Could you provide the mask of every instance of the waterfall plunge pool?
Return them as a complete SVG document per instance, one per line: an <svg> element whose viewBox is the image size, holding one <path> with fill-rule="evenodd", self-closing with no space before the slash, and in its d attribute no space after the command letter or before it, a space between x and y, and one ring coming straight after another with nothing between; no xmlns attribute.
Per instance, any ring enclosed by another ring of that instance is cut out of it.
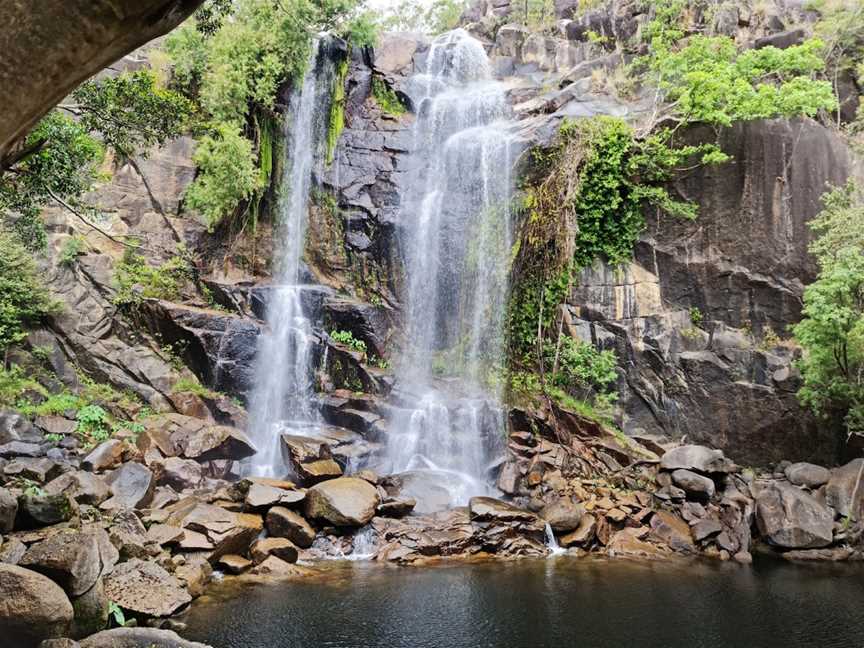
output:
<svg viewBox="0 0 864 648"><path fill-rule="evenodd" d="M221 648L658 648L823 648L864 646L864 614L860 613L864 586L864 565L795 565L763 558L751 566L703 562L644 563L561 556L545 560L446 564L439 567L392 567L375 563L339 562L323 566L321 575L308 580L277 583L252 583L229 579L214 587L189 610L183 636Z"/></svg>

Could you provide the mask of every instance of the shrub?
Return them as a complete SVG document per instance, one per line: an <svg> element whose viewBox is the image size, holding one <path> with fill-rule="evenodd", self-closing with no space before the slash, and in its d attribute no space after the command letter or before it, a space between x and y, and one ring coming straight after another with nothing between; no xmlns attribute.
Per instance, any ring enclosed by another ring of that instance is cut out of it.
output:
<svg viewBox="0 0 864 648"><path fill-rule="evenodd" d="M334 330L330 332L330 337L336 342L350 348L355 351L365 354L367 350L366 343L362 340L355 338L353 334L350 331Z"/></svg>

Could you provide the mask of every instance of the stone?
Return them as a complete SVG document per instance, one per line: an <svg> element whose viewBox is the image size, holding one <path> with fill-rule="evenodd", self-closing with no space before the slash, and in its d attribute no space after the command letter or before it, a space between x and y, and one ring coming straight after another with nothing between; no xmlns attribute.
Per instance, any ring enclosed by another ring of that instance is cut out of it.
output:
<svg viewBox="0 0 864 648"><path fill-rule="evenodd" d="M192 600L189 594L177 578L155 563L147 562L137 559L133 559L116 566L112 572L104 577L106 595L124 610L152 617L166 617L175 614Z"/></svg>
<svg viewBox="0 0 864 648"><path fill-rule="evenodd" d="M84 470L92 472L100 472L114 468L121 462L124 450L124 446L123 442L117 439L110 439L95 447L82 461L81 466Z"/></svg>
<svg viewBox="0 0 864 648"><path fill-rule="evenodd" d="M415 498L411 497L388 497L381 502L376 509L378 514L385 517L402 517L412 512L416 506L417 502Z"/></svg>
<svg viewBox="0 0 864 648"><path fill-rule="evenodd" d="M682 489L689 495L697 499L709 499L715 495L715 483L709 478L686 469L678 469L672 472L672 479L675 484Z"/></svg>
<svg viewBox="0 0 864 648"><path fill-rule="evenodd" d="M547 521L554 532L565 533L572 531L578 527L584 514L584 507L580 504L575 502L569 498L560 498L555 501L545 506L539 513L540 517Z"/></svg>
<svg viewBox="0 0 864 648"><path fill-rule="evenodd" d="M276 537L270 537L266 538L260 538L253 543L250 549L250 554L253 560L257 564L262 563L271 555L290 563L295 563L298 558L298 548L291 541L286 538Z"/></svg>
<svg viewBox="0 0 864 648"><path fill-rule="evenodd" d="M651 536L667 545L675 551L689 553L695 550L690 527L684 520L666 511L657 511L652 517L650 522Z"/></svg>
<svg viewBox="0 0 864 648"><path fill-rule="evenodd" d="M38 416L35 421L37 427L44 431L46 434L67 435L74 434L77 428L77 421L60 416L50 415L52 416Z"/></svg>
<svg viewBox="0 0 864 648"><path fill-rule="evenodd" d="M82 637L90 635L103 629L108 625L109 613L109 601L104 588L104 584L101 578L97 578L93 586L86 592L71 600L74 612L73 635L77 637Z"/></svg>
<svg viewBox="0 0 864 648"><path fill-rule="evenodd" d="M545 527L538 516L531 512L517 507L506 502L489 497L474 497L469 500L469 510L471 520L507 522L525 522L535 524Z"/></svg>
<svg viewBox="0 0 864 648"><path fill-rule="evenodd" d="M0 564L0 624L4 644L15 646L33 646L45 639L68 636L73 621L73 608L65 592L48 578L34 571L13 565Z"/></svg>
<svg viewBox="0 0 864 648"><path fill-rule="evenodd" d="M0 547L0 563L4 563L8 564L17 565L26 552L27 550L27 546L17 538L8 538Z"/></svg>
<svg viewBox="0 0 864 648"><path fill-rule="evenodd" d="M263 521L260 515L238 513L226 510L216 506L199 501L195 498L186 498L166 509L171 514L164 523L183 528L186 532L180 543L182 549L210 549L209 557L212 562L226 554L244 554L263 528Z"/></svg>
<svg viewBox="0 0 864 648"><path fill-rule="evenodd" d="M146 506L152 498L155 485L152 472L142 464L130 462L124 464L107 475L105 481L111 491L112 497L102 503L99 507L106 510L117 509L133 509Z"/></svg>
<svg viewBox="0 0 864 648"><path fill-rule="evenodd" d="M80 641L80 648L212 648L204 644L188 641L183 639L173 631L161 629L140 627L132 628L116 628L99 632Z"/></svg>
<svg viewBox="0 0 864 648"><path fill-rule="evenodd" d="M306 495L304 491L291 490L287 490L260 483L253 483L249 487L245 500L246 505L253 509L266 508L278 505L284 505L288 506L300 503L304 501Z"/></svg>
<svg viewBox="0 0 864 648"><path fill-rule="evenodd" d="M266 527L269 535L274 537L287 538L300 548L309 548L314 541L316 533L310 524L301 516L293 511L277 505L269 510L266 517Z"/></svg>
<svg viewBox="0 0 864 648"><path fill-rule="evenodd" d="M418 34L394 33L387 33L382 35L374 50L374 68L385 74L392 74L410 72L412 60L419 47L425 43L426 39Z"/></svg>
<svg viewBox="0 0 864 648"><path fill-rule="evenodd" d="M718 534L722 531L722 526L718 520L711 518L707 518L698 521L697 523L692 526L692 532L694 539L698 542L700 542Z"/></svg>
<svg viewBox="0 0 864 648"><path fill-rule="evenodd" d="M661 469L672 471L681 469L706 473L726 473L733 472L737 469L732 462L725 457L723 451L697 445L683 445L667 451L661 458Z"/></svg>
<svg viewBox="0 0 864 648"><path fill-rule="evenodd" d="M49 458L30 458L20 457L8 463L3 470L7 476L17 476L32 480L40 483L44 483L51 480L60 475L63 470L63 466L59 463Z"/></svg>
<svg viewBox="0 0 864 648"><path fill-rule="evenodd" d="M78 532L60 532L45 540L31 546L21 560L19 565L36 571L50 578L61 586L71 598L79 596L92 588L100 574L102 566L98 544L94 534Z"/></svg>
<svg viewBox="0 0 864 648"><path fill-rule="evenodd" d="M149 541L161 545L177 544L183 539L185 531L181 528L164 524L153 524L147 530L147 537Z"/></svg>
<svg viewBox="0 0 864 648"><path fill-rule="evenodd" d="M167 485L178 490L194 489L200 485L203 477L201 465L195 461L176 457L169 457L163 460L155 462L151 465L156 477L156 483L163 486Z"/></svg>
<svg viewBox="0 0 864 648"><path fill-rule="evenodd" d="M826 547L833 542L833 515L828 508L808 493L786 482L772 482L769 486L763 489L756 498L756 522L760 533L767 542L778 547L792 549L805 549Z"/></svg>
<svg viewBox="0 0 864 648"><path fill-rule="evenodd" d="M371 520L380 501L380 497L375 487L364 480L348 477L341 477L316 484L307 491L305 509L308 518L324 520L336 526L363 526Z"/></svg>
<svg viewBox="0 0 864 648"><path fill-rule="evenodd" d="M43 440L43 436L34 429L28 418L15 411L7 410L0 410L0 444L6 444L15 441L19 441L39 443Z"/></svg>
<svg viewBox="0 0 864 648"><path fill-rule="evenodd" d="M50 495L59 495L63 493L69 494L78 504L98 505L110 496L110 490L102 478L89 472L81 471L72 471L63 474L46 484L44 491Z"/></svg>
<svg viewBox="0 0 864 648"><path fill-rule="evenodd" d="M312 484L328 479L342 476L342 469L332 457L330 445L325 439L282 434L283 449L287 451L288 462L298 477L307 483Z"/></svg>
<svg viewBox="0 0 864 648"><path fill-rule="evenodd" d="M594 538L596 527L596 520L593 515L586 513L582 517L577 528L570 533L563 535L558 539L561 546L567 547L575 545L588 545Z"/></svg>
<svg viewBox="0 0 864 648"><path fill-rule="evenodd" d="M0 487L0 534L9 532L13 530L18 509L18 500L10 491L4 488Z"/></svg>
<svg viewBox="0 0 864 648"><path fill-rule="evenodd" d="M235 428L219 425L205 427L190 435L172 435L172 440L178 445L184 457L203 462L220 459L240 460L254 455L257 451L249 438L242 432Z"/></svg>
<svg viewBox="0 0 864 648"><path fill-rule="evenodd" d="M193 597L197 597L202 595L208 582L210 581L213 571L209 561L199 552L194 553L181 554L175 558L183 558L183 564L179 565L175 568L174 574L186 587L189 593Z"/></svg>
<svg viewBox="0 0 864 648"><path fill-rule="evenodd" d="M792 484L809 488L814 489L828 483L831 477L831 473L827 468L806 462L800 462L789 465L784 472L786 477Z"/></svg>
<svg viewBox="0 0 864 648"><path fill-rule="evenodd" d="M69 521L78 515L79 509L77 503L67 494L47 495L23 495L18 498L18 515L16 521L16 528L33 528L51 525Z"/></svg>
<svg viewBox="0 0 864 648"><path fill-rule="evenodd" d="M218 566L225 571L231 574L238 575L248 570L253 564L253 562L241 556L234 554L226 554L217 561Z"/></svg>
<svg viewBox="0 0 864 648"><path fill-rule="evenodd" d="M25 442L21 441L13 441L6 444L0 445L0 457L7 458L27 457L32 458L43 456L45 454L40 445L36 443Z"/></svg>
<svg viewBox="0 0 864 648"><path fill-rule="evenodd" d="M826 503L836 510L839 515L859 521L864 520L864 459L858 458L840 467L833 469L825 490Z"/></svg>

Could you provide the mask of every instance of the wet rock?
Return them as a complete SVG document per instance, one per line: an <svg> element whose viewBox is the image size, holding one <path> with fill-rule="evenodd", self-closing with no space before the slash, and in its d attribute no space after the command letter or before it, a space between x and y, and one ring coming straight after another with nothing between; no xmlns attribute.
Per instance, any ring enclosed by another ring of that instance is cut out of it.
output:
<svg viewBox="0 0 864 648"><path fill-rule="evenodd" d="M269 535L275 537L286 538L299 547L304 548L310 547L314 541L316 533L310 524L300 515L279 505L269 510L266 517L266 527Z"/></svg>
<svg viewBox="0 0 864 648"><path fill-rule="evenodd" d="M253 562L241 556L234 554L228 554L219 558L217 565L223 570L231 574L238 575L248 570L253 564Z"/></svg>
<svg viewBox="0 0 864 648"><path fill-rule="evenodd" d="M686 491L687 494L697 499L709 499L714 496L715 490L715 484L710 478L700 475L689 470L679 469L672 472L672 479L675 484Z"/></svg>
<svg viewBox="0 0 864 648"><path fill-rule="evenodd" d="M204 644L188 641L183 639L173 631L153 628L138 627L136 628L117 628L100 632L80 641L80 648L211 648Z"/></svg>
<svg viewBox="0 0 864 648"><path fill-rule="evenodd" d="M9 532L13 530L18 509L18 500L10 491L4 488L0 488L0 534Z"/></svg>
<svg viewBox="0 0 864 648"><path fill-rule="evenodd" d="M723 451L697 445L683 445L667 451L661 458L661 468L671 471L681 469L706 473L727 473L736 471L735 465L725 457Z"/></svg>
<svg viewBox="0 0 864 648"><path fill-rule="evenodd" d="M305 507L307 517L324 520L336 526L363 526L371 520L380 501L380 497L375 487L364 480L347 477L343 477L322 482L310 488L307 492Z"/></svg>
<svg viewBox="0 0 864 648"><path fill-rule="evenodd" d="M68 494L80 504L98 505L110 496L110 490L102 478L89 472L81 471L72 471L63 474L50 482L44 487L44 491L50 495Z"/></svg>
<svg viewBox="0 0 864 648"><path fill-rule="evenodd" d="M342 469L332 458L330 445L326 440L313 437L306 437L284 434L282 436L283 448L287 450L287 459L297 476L306 482L312 484L342 475Z"/></svg>
<svg viewBox="0 0 864 648"><path fill-rule="evenodd" d="M151 466L154 470L157 484L170 486L178 490L193 489L200 485L203 477L201 465L195 461L173 457L169 457L161 461L155 462Z"/></svg>
<svg viewBox="0 0 864 648"><path fill-rule="evenodd" d="M784 472L787 479L793 484L797 486L802 486L810 488L817 488L828 482L831 476L831 472L824 467L809 463L804 462L800 462L789 465Z"/></svg>
<svg viewBox="0 0 864 648"><path fill-rule="evenodd" d="M594 538L596 530L596 520L594 516L586 513L582 517L576 529L571 532L560 537L559 542L562 546L567 547L575 545L588 545Z"/></svg>
<svg viewBox="0 0 864 648"><path fill-rule="evenodd" d="M105 577L105 590L108 597L123 609L139 614L154 617L164 617L173 615L192 600L190 595L177 579L157 564L135 559L116 565L112 572Z"/></svg>
<svg viewBox="0 0 864 648"><path fill-rule="evenodd" d="M564 533L572 531L579 526L584 513L584 507L569 498L560 498L555 501L545 506L539 513L540 517L550 524L551 528L557 532Z"/></svg>
<svg viewBox="0 0 864 648"><path fill-rule="evenodd" d="M382 516L387 517L401 517L407 515L413 511L417 503L413 497L386 497L377 508L377 513Z"/></svg>
<svg viewBox="0 0 864 648"><path fill-rule="evenodd" d="M270 537L266 538L260 538L253 543L250 549L250 554L253 560L257 564L262 563L271 555L290 563L295 563L298 558L298 548L291 541L286 538L278 537Z"/></svg>
<svg viewBox="0 0 864 648"><path fill-rule="evenodd" d="M73 635L77 637L84 637L103 629L108 625L109 611L109 600L105 592L104 584L101 578L97 578L93 586L86 592L71 600L74 612L74 618Z"/></svg>
<svg viewBox="0 0 864 648"><path fill-rule="evenodd" d="M666 511L657 511L650 520L651 536L667 545L675 551L689 553L695 550L693 539L689 525L682 519Z"/></svg>
<svg viewBox="0 0 864 648"><path fill-rule="evenodd" d="M114 468L121 462L124 448L123 442L117 439L109 439L96 447L83 459L81 466L84 470L94 472L100 472Z"/></svg>
<svg viewBox="0 0 864 648"><path fill-rule="evenodd" d="M649 530L643 527L639 528L628 528L612 533L606 545L607 551L612 555L620 555L644 558L654 558L664 556L664 550L645 539L649 536Z"/></svg>
<svg viewBox="0 0 864 648"><path fill-rule="evenodd" d="M28 569L0 563L0 626L3 630L3 641L12 646L28 646L35 645L44 639L67 636L73 620L73 608L65 592L47 577Z"/></svg>
<svg viewBox="0 0 864 648"><path fill-rule="evenodd" d="M833 470L825 490L826 502L837 511L840 516L848 516L855 520L864 520L864 459L859 458Z"/></svg>
<svg viewBox="0 0 864 648"><path fill-rule="evenodd" d="M117 509L133 509L146 506L152 498L155 485L152 472L142 464L129 462L114 470L106 476L105 481L111 491L112 497L101 504L101 508L106 510Z"/></svg>
<svg viewBox="0 0 864 648"><path fill-rule="evenodd" d="M101 571L102 565L99 550L95 536L89 533L73 532L62 532L31 546L21 560L19 565L38 572L50 578L64 589L70 597L80 596L92 588Z"/></svg>
<svg viewBox="0 0 864 648"><path fill-rule="evenodd" d="M441 511L450 507L451 497L449 491L441 485L440 479L426 471L411 471L392 476L390 480L394 483L400 497L406 497L414 499L416 503L413 512L424 515Z"/></svg>
<svg viewBox="0 0 864 648"><path fill-rule="evenodd" d="M49 495L23 495L18 498L18 513L16 521L16 528L34 528L66 522L77 516L79 511L77 503L67 494Z"/></svg>
<svg viewBox="0 0 864 648"><path fill-rule="evenodd" d="M772 482L769 486L763 489L756 498L756 520L760 533L767 542L778 547L794 549L820 548L831 544L833 537L833 516L827 507L810 494L786 482Z"/></svg>

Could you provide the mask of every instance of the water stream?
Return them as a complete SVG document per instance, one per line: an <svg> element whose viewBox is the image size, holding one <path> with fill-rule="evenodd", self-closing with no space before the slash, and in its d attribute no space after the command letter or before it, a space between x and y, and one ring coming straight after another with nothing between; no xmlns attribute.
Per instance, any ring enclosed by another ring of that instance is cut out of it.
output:
<svg viewBox="0 0 864 648"><path fill-rule="evenodd" d="M261 476L280 476L284 469L280 454L280 434L286 432L294 434L314 434L318 419L317 409L312 405L313 388L311 362L315 339L312 324L303 307L303 285L301 281L301 266L308 216L308 205L316 152L316 124L320 110L318 100L318 75L315 64L318 50L317 43L299 92L293 92L285 114L284 133L287 154L281 184L282 192L278 205L279 218L274 238L274 279L267 305L267 332L259 338L256 365L256 382L250 400L250 431L258 451L245 465L246 474Z"/></svg>
<svg viewBox="0 0 864 648"><path fill-rule="evenodd" d="M398 384L387 449L390 473L408 473L410 481L424 485L410 489L415 496L432 487L446 492L431 509L464 504L469 496L493 492L486 473L503 439L504 422L497 391L491 384L492 373L502 358L502 327L506 304L508 264L512 236L509 210L514 141L509 132L509 110L502 85L493 80L484 47L461 29L438 36L430 47L425 70L409 80L409 92L417 113L413 136L411 191L402 206L399 239L405 258L405 345L395 364Z"/></svg>

